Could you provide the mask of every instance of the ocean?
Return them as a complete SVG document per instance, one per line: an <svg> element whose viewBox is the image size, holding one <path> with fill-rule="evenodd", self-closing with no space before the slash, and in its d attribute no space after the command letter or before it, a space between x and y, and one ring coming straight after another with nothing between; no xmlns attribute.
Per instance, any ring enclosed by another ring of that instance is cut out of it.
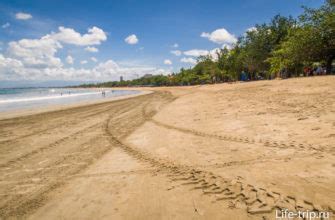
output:
<svg viewBox="0 0 335 220"><path fill-rule="evenodd" d="M31 109L48 106L55 105L71 104L90 101L97 100L101 100L125 95L129 95L138 93L138 91L126 90L99 89L87 89L55 88L0 88L0 112L6 112L16 110ZM102 91L106 94L104 96Z"/></svg>

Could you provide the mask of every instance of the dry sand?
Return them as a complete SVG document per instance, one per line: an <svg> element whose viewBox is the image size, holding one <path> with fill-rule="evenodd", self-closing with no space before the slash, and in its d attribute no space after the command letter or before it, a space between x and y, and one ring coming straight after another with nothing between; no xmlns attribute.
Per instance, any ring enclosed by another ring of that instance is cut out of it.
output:
<svg viewBox="0 0 335 220"><path fill-rule="evenodd" d="M153 93L111 102L101 103L0 120L0 218L57 219L275 219L275 209L335 211L335 76L321 77L188 87L155 88Z"/></svg>

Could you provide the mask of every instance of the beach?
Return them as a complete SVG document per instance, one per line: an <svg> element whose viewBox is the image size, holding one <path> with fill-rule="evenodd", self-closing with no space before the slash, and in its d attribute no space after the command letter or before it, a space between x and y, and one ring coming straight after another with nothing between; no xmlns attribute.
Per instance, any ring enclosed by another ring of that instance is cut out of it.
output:
<svg viewBox="0 0 335 220"><path fill-rule="evenodd" d="M89 104L106 101L122 96L129 96L137 94L140 91L130 90L112 90L108 88L53 88L30 88L0 88L0 118L5 114L15 115L13 113L17 115L21 112L26 114L29 110L34 113L44 111L48 108L52 110L62 107L68 107Z"/></svg>
<svg viewBox="0 0 335 220"><path fill-rule="evenodd" d="M281 80L271 80L178 87L131 88L145 92L127 97L121 97L116 100L59 108L55 107L42 111L0 116L0 218L55 219L275 219L275 210L286 209L293 211L310 210L335 214L335 76L322 76Z"/></svg>

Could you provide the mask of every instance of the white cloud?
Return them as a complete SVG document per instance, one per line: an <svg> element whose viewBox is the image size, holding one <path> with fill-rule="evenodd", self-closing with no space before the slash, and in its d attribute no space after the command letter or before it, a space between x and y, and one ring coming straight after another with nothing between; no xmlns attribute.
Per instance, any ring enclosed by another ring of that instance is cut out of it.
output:
<svg viewBox="0 0 335 220"><path fill-rule="evenodd" d="M93 27L88 29L88 33L82 35L74 30L75 29L67 28L61 26L57 29L60 30L56 33L51 33L50 35L46 35L49 37L60 42L70 44L82 46L95 45L99 45L103 41L107 40L107 36L105 32L101 29L97 27Z"/></svg>
<svg viewBox="0 0 335 220"><path fill-rule="evenodd" d="M251 27L246 30L248 32L252 32L257 30L257 28L255 27Z"/></svg>
<svg viewBox="0 0 335 220"><path fill-rule="evenodd" d="M176 43L172 45L172 47L177 48L180 46Z"/></svg>
<svg viewBox="0 0 335 220"><path fill-rule="evenodd" d="M6 23L1 26L1 27L5 29L9 27L10 25L10 23L6 22Z"/></svg>
<svg viewBox="0 0 335 220"><path fill-rule="evenodd" d="M95 81L118 80L121 74L128 79L142 76L145 74L167 74L172 72L171 68L157 68L153 66L144 66L137 63L127 63L119 64L112 60L108 60L105 62L99 62L95 57L91 57L89 61L91 61L98 64L90 68L85 65L78 68L64 66L61 60L57 55L63 44L72 44L82 46L91 46L100 43L105 40L104 34L99 35L95 28L89 29L89 33L82 35L72 29L65 28L61 28L55 33L51 33L38 39L23 39L16 41L9 42L8 47L5 53L0 55L0 80L9 80L13 81L22 80L36 80L40 81L55 80L73 80L78 81L80 80ZM74 63L74 58L68 54L64 61L69 64ZM79 63L85 64L88 60L83 60Z"/></svg>
<svg viewBox="0 0 335 220"><path fill-rule="evenodd" d="M125 42L129 44L133 44L131 45L136 44L137 44L139 40L138 39L136 35L135 34L131 34L133 35L129 35L126 39L125 37Z"/></svg>
<svg viewBox="0 0 335 220"><path fill-rule="evenodd" d="M32 15L27 13L20 12L15 14L16 19L21 20L27 20L32 18Z"/></svg>
<svg viewBox="0 0 335 220"><path fill-rule="evenodd" d="M3 71L6 69L11 69L13 70L18 69L23 67L23 65L21 61L15 59L9 58L4 57L1 53L0 55L0 73L4 73L5 74L9 72L7 71Z"/></svg>
<svg viewBox="0 0 335 220"><path fill-rule="evenodd" d="M208 55L209 53L209 51L205 50L193 49L191 50L186 51L182 52L184 53L184 55L197 57L202 56Z"/></svg>
<svg viewBox="0 0 335 220"><path fill-rule="evenodd" d="M183 53L179 50L174 50L169 52L177 56L179 56Z"/></svg>
<svg viewBox="0 0 335 220"><path fill-rule="evenodd" d="M84 49L89 52L95 53L99 51L98 48L94 47L91 47L89 46Z"/></svg>
<svg viewBox="0 0 335 220"><path fill-rule="evenodd" d="M221 47L222 49L227 48L229 50L231 50L233 47L233 45L229 44L223 44Z"/></svg>
<svg viewBox="0 0 335 220"><path fill-rule="evenodd" d="M246 37L248 33L257 32L257 28L255 27L250 27L248 28L247 28L245 32L244 31L243 36L245 36ZM267 30L270 31L272 30Z"/></svg>
<svg viewBox="0 0 335 220"><path fill-rule="evenodd" d="M166 74L164 75L171 73L171 71L164 69L146 66L133 66L125 65L128 67L122 66L119 65L119 64L112 60L107 60L107 61L103 63L99 63L92 71L97 78L106 78L110 80L112 79L114 80L118 80L120 76L121 75L128 79L137 78L142 76L146 74Z"/></svg>
<svg viewBox="0 0 335 220"><path fill-rule="evenodd" d="M195 49L187 51L184 52L184 55L191 56L195 57L204 56L210 55L212 59L213 60L217 60L218 56L217 54L220 50L220 48L215 48L211 50L203 50ZM231 49L231 45L224 44L222 47L222 50L225 47L227 47L227 49Z"/></svg>
<svg viewBox="0 0 335 220"><path fill-rule="evenodd" d="M30 80L63 80L90 81L95 80L95 81L118 80L121 75L128 79L136 78L144 75L145 74L167 74L171 73L171 69L166 69L158 68L150 66L135 66L131 64L127 65L125 64L121 66L113 60L108 60L105 62L100 63L94 67L89 69L87 68L81 68L77 69L72 67L68 68L58 67L52 67L42 68L30 67L26 66L19 60L5 57L0 53L0 80L23 80L21 79Z"/></svg>
<svg viewBox="0 0 335 220"><path fill-rule="evenodd" d="M62 45L56 41L47 37L43 37L39 39L21 39L23 40L9 42L7 51L10 56L14 58L21 60L24 65L29 66L34 66L42 68L49 67L58 67L62 66L61 60L54 56L59 48L62 48Z"/></svg>
<svg viewBox="0 0 335 220"><path fill-rule="evenodd" d="M215 61L219 58L218 57L217 53L220 52L221 49L219 48L215 48L209 51L209 55L211 56L212 60L216 60Z"/></svg>
<svg viewBox="0 0 335 220"><path fill-rule="evenodd" d="M7 65L12 66L23 66L23 64L19 61L15 59L9 58L4 57L3 54L0 54L0 67L9 66Z"/></svg>
<svg viewBox="0 0 335 220"><path fill-rule="evenodd" d="M207 38L211 41L215 43L222 44L226 43L227 44L232 44L237 42L237 38L232 34L229 33L226 29L222 28L216 30L211 33L202 32L201 37Z"/></svg>
<svg viewBox="0 0 335 220"><path fill-rule="evenodd" d="M83 46L86 45L90 45L99 44L106 39L106 35L102 29L95 27L88 29L88 33L83 35L69 28L59 27L59 32L55 33L48 34L39 39L24 39L17 41L13 41L8 44L7 52L10 58L14 58L19 60L26 66L32 66L36 67L41 68L61 67L63 65L60 58L55 56L58 50L62 47L61 43L65 43ZM91 51L95 51L96 47L86 47Z"/></svg>
<svg viewBox="0 0 335 220"><path fill-rule="evenodd" d="M66 58L66 62L69 64L73 64L74 62L74 60L72 56L68 55Z"/></svg>
<svg viewBox="0 0 335 220"><path fill-rule="evenodd" d="M191 56L195 57L204 56L210 55L212 59L213 60L217 60L218 57L217 54L220 50L220 48L215 48L211 50L205 50L193 49L188 51L184 51L184 55ZM195 63L196 61L195 59L191 58L183 58L182 57L181 62L191 63Z"/></svg>
<svg viewBox="0 0 335 220"><path fill-rule="evenodd" d="M168 59L165 59L164 62L164 64L168 65L172 65L172 61Z"/></svg>
<svg viewBox="0 0 335 220"><path fill-rule="evenodd" d="M188 63L195 64L198 62L193 58L189 58L191 57L187 58L185 57L180 60L180 61L184 63Z"/></svg>

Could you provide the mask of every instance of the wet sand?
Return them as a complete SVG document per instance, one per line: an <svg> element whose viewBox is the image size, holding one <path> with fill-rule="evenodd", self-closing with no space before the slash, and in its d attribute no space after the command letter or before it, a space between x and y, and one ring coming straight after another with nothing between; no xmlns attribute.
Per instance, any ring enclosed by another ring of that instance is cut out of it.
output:
<svg viewBox="0 0 335 220"><path fill-rule="evenodd" d="M35 219L275 219L275 210L285 208L292 210L314 210L335 212L335 76L320 77L187 87L148 88L152 93L111 102L99 103L0 120L0 216L5 219L9 217Z"/></svg>

